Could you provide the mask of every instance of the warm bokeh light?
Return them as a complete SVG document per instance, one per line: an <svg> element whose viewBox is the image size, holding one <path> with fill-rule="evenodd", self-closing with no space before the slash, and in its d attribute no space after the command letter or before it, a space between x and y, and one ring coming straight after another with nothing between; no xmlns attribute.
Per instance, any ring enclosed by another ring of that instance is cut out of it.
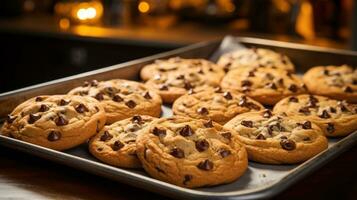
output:
<svg viewBox="0 0 357 200"><path fill-rule="evenodd" d="M141 1L138 6L138 10L142 13L147 13L150 9L150 4L149 3L145 1Z"/></svg>
<svg viewBox="0 0 357 200"><path fill-rule="evenodd" d="M95 9L96 8L91 7L89 8L82 8L77 11L77 15L78 19L83 20L91 19L95 18L97 13Z"/></svg>
<svg viewBox="0 0 357 200"><path fill-rule="evenodd" d="M65 18L61 18L59 22L59 27L62 29L68 29L70 27L70 23L69 19Z"/></svg>
<svg viewBox="0 0 357 200"><path fill-rule="evenodd" d="M66 18L70 20L75 22L88 23L93 23L98 21L101 17L103 13L103 6L101 2L99 1L89 1L81 3L77 2L61 2L56 4L55 6L55 10L56 14L57 14L63 18Z"/></svg>

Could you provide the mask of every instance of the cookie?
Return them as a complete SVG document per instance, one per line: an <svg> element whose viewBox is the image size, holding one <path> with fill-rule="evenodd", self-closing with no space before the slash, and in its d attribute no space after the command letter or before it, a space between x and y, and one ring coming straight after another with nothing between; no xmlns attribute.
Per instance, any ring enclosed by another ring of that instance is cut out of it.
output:
<svg viewBox="0 0 357 200"><path fill-rule="evenodd" d="M106 126L95 136L90 140L89 145L89 150L91 154L103 162L115 166L129 168L138 168L142 166L139 160L136 155L136 141L137 137L141 130L154 120L155 118L149 116L139 115L134 116L114 123L108 126Z"/></svg>
<svg viewBox="0 0 357 200"><path fill-rule="evenodd" d="M227 123L224 127L232 129L236 131L241 142L244 143L247 150L249 159L257 162L271 164L291 164L303 162L316 155L328 147L328 142L321 129L316 125L310 121L297 119L281 114L274 114L268 110L244 113L237 116Z"/></svg>
<svg viewBox="0 0 357 200"><path fill-rule="evenodd" d="M241 176L247 168L247 157L246 150L234 135L231 130L225 128L214 122L206 120L198 120L175 116L177 117L163 118L156 120L149 125L137 139L137 154L144 168L148 174L157 179L177 185L190 188L205 186L210 186L232 182Z"/></svg>
<svg viewBox="0 0 357 200"><path fill-rule="evenodd" d="M7 136L45 147L57 150L65 150L76 146L84 142L99 131L104 126L106 119L104 108L100 105L98 101L90 97L84 97L72 95L55 95L51 96L39 96L28 100L17 106L8 117L1 130L1 133Z"/></svg>
<svg viewBox="0 0 357 200"><path fill-rule="evenodd" d="M151 89L156 91L161 97L165 103L171 103L181 96L188 93L197 92L203 91L215 88L215 87L219 86L220 82L223 77L223 74L219 74L213 75L208 76L207 74L202 74L193 69L167 74L158 75L154 77L146 82L147 87Z"/></svg>
<svg viewBox="0 0 357 200"><path fill-rule="evenodd" d="M258 48L250 48L248 49L242 49L227 53L222 55L219 59L217 63L218 65L223 67L225 71L233 70L239 68L247 68L251 69L259 67L268 67L282 69L287 70L294 73L294 66L290 59L286 56L282 54L268 49Z"/></svg>
<svg viewBox="0 0 357 200"><path fill-rule="evenodd" d="M307 93L306 87L298 76L287 71L282 69L262 68L263 67L251 69L249 68L241 68L230 71L223 79L221 84L222 88L236 90L240 92L244 93L248 96L263 104L269 105L273 105L280 100L288 96L295 94Z"/></svg>
<svg viewBox="0 0 357 200"><path fill-rule="evenodd" d="M303 79L304 82L311 93L317 95L326 96L335 99L342 100L346 100L352 103L357 103L357 69L353 69L353 68L346 65L340 66L320 66L314 67L309 70L304 74Z"/></svg>
<svg viewBox="0 0 357 200"><path fill-rule="evenodd" d="M187 94L177 99L174 103L172 108L175 115L184 116L199 119L210 119L222 125L227 122L238 114L251 111L256 111L260 110L264 108L260 103L250 98L243 94L234 91L226 90L222 90L220 87L215 90L210 90L192 94Z"/></svg>
<svg viewBox="0 0 357 200"><path fill-rule="evenodd" d="M90 96L96 98L100 103L105 110L107 117L107 124L113 123L117 121L131 117L135 115L147 115L155 117L159 117L161 114L161 107L162 101L160 97L157 93L153 91L148 89L144 84L133 81L118 79L112 80L99 82L95 80L89 82L85 82L83 86L75 88L68 93L71 94L86 96Z"/></svg>
<svg viewBox="0 0 357 200"><path fill-rule="evenodd" d="M339 101L325 97L314 95L299 95L285 98L276 104L273 111L277 113L285 113L289 116L292 116L311 121L318 125L324 132L326 136L334 137L339 136L344 136L349 134L356 130L357 130L357 105L348 103L344 101Z"/></svg>
<svg viewBox="0 0 357 200"><path fill-rule="evenodd" d="M220 67L214 63L204 59L186 59L178 57L173 57L175 58L170 58L166 60L157 60L153 63L145 66L142 69L140 73L141 78L145 81L150 79L153 77L164 74L168 74L174 72L180 72L188 70L194 70L198 72L198 73L205 74L209 76L213 75L214 76L218 74L223 77L224 73L224 72L221 67Z"/></svg>

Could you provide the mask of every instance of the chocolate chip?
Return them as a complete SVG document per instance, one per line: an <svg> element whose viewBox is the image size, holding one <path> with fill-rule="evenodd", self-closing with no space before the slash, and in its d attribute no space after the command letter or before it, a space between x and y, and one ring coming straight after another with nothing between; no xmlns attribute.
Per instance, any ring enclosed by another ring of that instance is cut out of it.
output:
<svg viewBox="0 0 357 200"><path fill-rule="evenodd" d="M273 80L274 78L274 76L270 73L266 73L265 77L270 80Z"/></svg>
<svg viewBox="0 0 357 200"><path fill-rule="evenodd" d="M264 135L262 134L258 134L256 137L257 140L265 140L266 139ZM269 128L268 130L270 130Z"/></svg>
<svg viewBox="0 0 357 200"><path fill-rule="evenodd" d="M202 152L208 149L209 148L209 144L204 138L203 140L199 140L195 142L196 149L200 152Z"/></svg>
<svg viewBox="0 0 357 200"><path fill-rule="evenodd" d="M100 92L95 95L95 99L99 100L100 101L104 100L104 94L101 92Z"/></svg>
<svg viewBox="0 0 357 200"><path fill-rule="evenodd" d="M153 130L153 134L159 137L164 136L166 136L166 130L157 128L156 126Z"/></svg>
<svg viewBox="0 0 357 200"><path fill-rule="evenodd" d="M241 106L246 106L247 101L247 97L246 96L242 96L239 101L238 105Z"/></svg>
<svg viewBox="0 0 357 200"><path fill-rule="evenodd" d="M281 85L285 84L284 83L284 79L283 78L279 78L281 79L278 79L278 83Z"/></svg>
<svg viewBox="0 0 357 200"><path fill-rule="evenodd" d="M36 102L40 102L43 101L43 98L39 96L40 97L36 97L35 100Z"/></svg>
<svg viewBox="0 0 357 200"><path fill-rule="evenodd" d="M204 74L204 72L201 68L198 72L200 74ZM210 69L212 69L211 67Z"/></svg>
<svg viewBox="0 0 357 200"><path fill-rule="evenodd" d="M187 184L191 179L192 181L193 176L191 175L185 175L184 178L183 184L186 185L187 185Z"/></svg>
<svg viewBox="0 0 357 200"><path fill-rule="evenodd" d="M223 97L228 100L234 99L233 98L230 92L224 92Z"/></svg>
<svg viewBox="0 0 357 200"><path fill-rule="evenodd" d="M186 125L180 130L180 134L185 137L190 136L194 134L194 130L188 125Z"/></svg>
<svg viewBox="0 0 357 200"><path fill-rule="evenodd" d="M204 107L201 107L197 109L197 112L202 115L208 115L209 113L208 109Z"/></svg>
<svg viewBox="0 0 357 200"><path fill-rule="evenodd" d="M294 84L291 84L288 88L291 92L295 92L294 93L298 91L298 87Z"/></svg>
<svg viewBox="0 0 357 200"><path fill-rule="evenodd" d="M277 89L277 87L275 83L267 83L266 86L267 88L276 89Z"/></svg>
<svg viewBox="0 0 357 200"><path fill-rule="evenodd" d="M189 89L187 93L190 95L194 94L195 93L193 89L191 89L193 88Z"/></svg>
<svg viewBox="0 0 357 200"><path fill-rule="evenodd" d="M182 74L179 75L175 78L178 80L184 80L185 78L186 77Z"/></svg>
<svg viewBox="0 0 357 200"><path fill-rule="evenodd" d="M309 101L315 103L315 104L319 102L319 101L315 96L311 95L309 95Z"/></svg>
<svg viewBox="0 0 357 200"><path fill-rule="evenodd" d="M208 160L201 161L197 166L199 169L208 171L213 169L214 164L212 163L214 162L212 162L207 159Z"/></svg>
<svg viewBox="0 0 357 200"><path fill-rule="evenodd" d="M100 137L100 141L107 141L113 138L113 137L108 131L104 131L103 135Z"/></svg>
<svg viewBox="0 0 357 200"><path fill-rule="evenodd" d="M345 105L345 102L344 101L340 101L339 100L338 105L340 108L342 112L348 112L349 111Z"/></svg>
<svg viewBox="0 0 357 200"><path fill-rule="evenodd" d="M250 92L251 91L249 86L245 86L241 88L243 89L241 91L244 93Z"/></svg>
<svg viewBox="0 0 357 200"><path fill-rule="evenodd" d="M218 86L219 87L214 88L214 92L217 93L222 93L222 88Z"/></svg>
<svg viewBox="0 0 357 200"><path fill-rule="evenodd" d="M14 116L8 115L6 120L8 123L12 123L17 117L18 116Z"/></svg>
<svg viewBox="0 0 357 200"><path fill-rule="evenodd" d="M305 90L308 90L307 86L305 86L307 85L303 83L302 85L301 83L301 87Z"/></svg>
<svg viewBox="0 0 357 200"><path fill-rule="evenodd" d="M312 125L310 121L306 121L302 124L301 125L303 129L311 129L312 127Z"/></svg>
<svg viewBox="0 0 357 200"><path fill-rule="evenodd" d="M225 133L221 133L221 136L229 140L231 140L232 136L231 132L223 132Z"/></svg>
<svg viewBox="0 0 357 200"><path fill-rule="evenodd" d="M58 126L63 126L68 124L68 120L61 116L58 116L55 121L55 124Z"/></svg>
<svg viewBox="0 0 357 200"><path fill-rule="evenodd" d="M263 112L263 117L266 118L270 118L272 115L271 111L267 109Z"/></svg>
<svg viewBox="0 0 357 200"><path fill-rule="evenodd" d="M32 124L41 118L41 115L30 114L29 116L28 123L31 124Z"/></svg>
<svg viewBox="0 0 357 200"><path fill-rule="evenodd" d="M184 158L185 156L184 151L182 149L178 148L173 148L170 153L171 155L177 158Z"/></svg>
<svg viewBox="0 0 357 200"><path fill-rule="evenodd" d="M297 102L299 102L298 98L294 97L296 96L292 96L289 98L289 102L299 103Z"/></svg>
<svg viewBox="0 0 357 200"><path fill-rule="evenodd" d="M223 70L227 73L230 69L230 67L232 63L228 63L224 66Z"/></svg>
<svg viewBox="0 0 357 200"><path fill-rule="evenodd" d="M294 141L289 139L283 139L280 141L280 145L281 145L283 149L290 151L295 149L296 147L296 145Z"/></svg>
<svg viewBox="0 0 357 200"><path fill-rule="evenodd" d="M335 130L334 124L332 123L327 123L327 125L326 129L328 133L333 133Z"/></svg>
<svg viewBox="0 0 357 200"><path fill-rule="evenodd" d="M292 77L292 73L288 71L287 73L286 71L286 74L288 77Z"/></svg>
<svg viewBox="0 0 357 200"><path fill-rule="evenodd" d="M329 113L327 112L329 111L323 110L322 114L318 116L321 118L322 118L326 119L331 117Z"/></svg>
<svg viewBox="0 0 357 200"><path fill-rule="evenodd" d="M38 113L39 112L44 112L49 110L49 107L47 105L43 104L40 106Z"/></svg>
<svg viewBox="0 0 357 200"><path fill-rule="evenodd" d="M133 124L134 123L139 124L142 122L142 117L138 115L134 115L136 116L133 116L131 120Z"/></svg>
<svg viewBox="0 0 357 200"><path fill-rule="evenodd" d="M132 100L130 100L126 102L125 105L130 108L131 108L131 109L136 107L137 104Z"/></svg>
<svg viewBox="0 0 357 200"><path fill-rule="evenodd" d="M305 114L305 115L309 115L310 113L310 111L308 107L303 107L299 109L299 112Z"/></svg>
<svg viewBox="0 0 357 200"><path fill-rule="evenodd" d="M84 104L81 103L79 104L75 107L75 109L78 113L82 113L90 111L88 109Z"/></svg>
<svg viewBox="0 0 357 200"><path fill-rule="evenodd" d="M169 89L167 85L163 84L159 86L159 90L163 90L167 91Z"/></svg>
<svg viewBox="0 0 357 200"><path fill-rule="evenodd" d="M51 142L59 140L61 137L62 136L60 132L56 131L51 131L48 135L47 137L48 141L52 141Z"/></svg>
<svg viewBox="0 0 357 200"><path fill-rule="evenodd" d="M223 148L219 150L219 152L222 158L224 158L230 155L231 153L231 151L229 150L223 149Z"/></svg>
<svg viewBox="0 0 357 200"><path fill-rule="evenodd" d="M344 88L344 92L349 93L353 93L353 89L349 86L347 86Z"/></svg>
<svg viewBox="0 0 357 200"><path fill-rule="evenodd" d="M96 80L92 80L90 83L90 85L94 87L98 86L98 81Z"/></svg>
<svg viewBox="0 0 357 200"><path fill-rule="evenodd" d="M328 76L329 74L329 70L325 69L323 70L323 74Z"/></svg>
<svg viewBox="0 0 357 200"><path fill-rule="evenodd" d="M248 76L249 77L254 77L255 75L254 71L252 70L253 71L249 71Z"/></svg>
<svg viewBox="0 0 357 200"><path fill-rule="evenodd" d="M63 99L61 99L59 103L59 106L64 106L69 104L70 102L71 101L67 101Z"/></svg>
<svg viewBox="0 0 357 200"><path fill-rule="evenodd" d="M333 107L331 107L329 108L331 113L336 113L337 110Z"/></svg>
<svg viewBox="0 0 357 200"><path fill-rule="evenodd" d="M241 86L244 87L244 86L248 87L252 86L252 82L248 80L244 80L242 81L241 82Z"/></svg>
<svg viewBox="0 0 357 200"><path fill-rule="evenodd" d="M206 128L213 128L214 127L213 122L214 121L210 120L206 122L203 124Z"/></svg>
<svg viewBox="0 0 357 200"><path fill-rule="evenodd" d="M124 99L119 95L117 94L113 96L112 100L116 102L122 102Z"/></svg>
<svg viewBox="0 0 357 200"><path fill-rule="evenodd" d="M151 95L150 95L149 91L146 91L143 95L144 98L147 99L152 99Z"/></svg>
<svg viewBox="0 0 357 200"><path fill-rule="evenodd" d="M118 140L117 142L116 140L112 146L112 149L113 151L117 151L124 147L124 144Z"/></svg>
<svg viewBox="0 0 357 200"><path fill-rule="evenodd" d="M252 121L248 121L244 120L241 122L241 126L242 125L246 127L252 128L253 126L253 122Z"/></svg>
<svg viewBox="0 0 357 200"><path fill-rule="evenodd" d="M192 84L189 82L185 81L184 86L184 87L186 90L190 90L190 89L194 88Z"/></svg>

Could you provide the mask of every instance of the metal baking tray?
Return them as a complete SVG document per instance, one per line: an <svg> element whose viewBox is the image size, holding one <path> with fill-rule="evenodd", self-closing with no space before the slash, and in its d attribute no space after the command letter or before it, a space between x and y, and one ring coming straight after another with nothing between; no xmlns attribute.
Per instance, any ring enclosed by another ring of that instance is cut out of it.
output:
<svg viewBox="0 0 357 200"><path fill-rule="evenodd" d="M137 170L118 168L103 164L89 154L86 143L78 147L62 152L56 151L0 135L0 145L31 154L75 168L137 187L174 198L181 199L247 199L268 198L276 195L325 164L332 159L357 143L357 130L348 136L343 138L329 139L329 148L304 163L296 165L269 165L250 162L247 172L238 180L232 183L218 186L193 189L187 189L157 180L148 176L143 170ZM112 66L93 71L36 85L5 93L0 94L0 118L4 119L6 115L12 111L16 105L34 96L40 95L65 93L74 87L81 85L84 81L93 79L104 80L119 78L137 80L141 67L155 60L175 56L190 58L206 58L215 61L219 55L223 52L240 45L270 48L288 55L296 65L297 72L300 73L315 65L346 64L357 66L357 52L281 42L252 38L235 38L230 36L221 40L196 44L175 50ZM171 110L169 105L163 105L164 116L171 115Z"/></svg>

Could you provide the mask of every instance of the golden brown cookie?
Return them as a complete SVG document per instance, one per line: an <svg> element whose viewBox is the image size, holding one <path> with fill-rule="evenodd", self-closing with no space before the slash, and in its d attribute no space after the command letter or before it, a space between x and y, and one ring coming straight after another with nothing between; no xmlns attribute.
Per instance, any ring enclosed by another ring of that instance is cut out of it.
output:
<svg viewBox="0 0 357 200"><path fill-rule="evenodd" d="M282 54L268 49L258 48L251 48L249 49L242 49L227 53L222 55L218 60L217 64L223 67L227 71L233 70L239 68L247 68L251 69L259 67L266 67L277 68L287 70L294 73L294 66L288 57Z"/></svg>
<svg viewBox="0 0 357 200"><path fill-rule="evenodd" d="M186 59L178 57L173 57L175 58L170 58L166 60L157 60L153 63L143 67L140 73L141 78L145 81L159 75L168 74L174 72L182 72L188 70L192 70L202 74L206 74L208 76L217 76L217 74L222 77L224 76L224 72L221 67L207 60L203 59Z"/></svg>
<svg viewBox="0 0 357 200"><path fill-rule="evenodd" d="M161 107L162 101L159 95L155 92L147 88L144 84L133 81L126 80L120 79L113 79L115 80L103 81L99 82L94 80L90 82L87 82L82 86L75 88L68 93L71 94L86 96L90 96L96 98L104 108L107 116L107 125L123 119L137 115L147 115L155 117L159 117L161 114Z"/></svg>
<svg viewBox="0 0 357 200"><path fill-rule="evenodd" d="M139 133L144 128L156 118L148 116L141 115L136 115L134 116L114 123L108 126L106 126L94 137L90 140L89 145L89 152L97 158L103 162L112 165L120 167L131 168L138 168L142 166L139 160L136 155L136 140Z"/></svg>
<svg viewBox="0 0 357 200"><path fill-rule="evenodd" d="M314 156L328 147L328 142L321 129L312 122L301 120L283 115L276 115L267 110L263 111L244 113L237 116L227 123L224 127L232 129L236 131L240 140L244 143L248 153L249 159L258 162L272 164L290 164L303 162Z"/></svg>
<svg viewBox="0 0 357 200"><path fill-rule="evenodd" d="M223 74L210 75L198 73L197 70L189 70L174 72L167 74L158 75L151 79L146 82L147 87L151 89L156 91L162 98L165 103L171 103L175 101L179 97L187 93L198 92L207 90L212 89L219 86L220 82L223 77Z"/></svg>
<svg viewBox="0 0 357 200"><path fill-rule="evenodd" d="M335 99L342 100L346 100L352 103L357 103L357 69L353 69L353 68L346 65L340 66L320 66L314 67L307 71L303 76L303 80L307 87L309 91L313 94L325 96Z"/></svg>
<svg viewBox="0 0 357 200"><path fill-rule="evenodd" d="M210 119L222 125L227 122L238 114L251 111L256 111L260 110L264 108L260 103L252 99L241 93L236 92L228 90L223 90L219 88L215 90L210 90L192 94L187 94L177 99L174 103L172 108L175 115L185 116L198 119Z"/></svg>
<svg viewBox="0 0 357 200"><path fill-rule="evenodd" d="M236 90L240 92L244 93L248 96L263 104L269 105L273 105L280 100L286 97L295 94L307 93L306 88L302 81L298 76L287 71L282 69L276 69L261 67L252 69L248 68L240 68L230 71L223 79L221 84L222 88Z"/></svg>
<svg viewBox="0 0 357 200"><path fill-rule="evenodd" d="M348 103L343 101L339 101L325 97L314 95L299 95L285 98L276 104L273 111L277 113L285 113L289 116L292 116L311 121L318 125L322 129L326 136L334 137L339 136L344 136L349 134L356 130L357 130L357 105Z"/></svg>
<svg viewBox="0 0 357 200"><path fill-rule="evenodd" d="M8 117L1 130L1 133L7 136L56 150L65 150L76 146L84 142L99 131L104 126L106 119L105 111L96 99L89 97L84 97L72 95L54 95L52 96L39 96L28 100L17 106Z"/></svg>
<svg viewBox="0 0 357 200"><path fill-rule="evenodd" d="M170 118L162 118L151 123L137 139L137 154L145 170L153 177L157 179L177 185L190 188L205 186L210 186L232 182L241 176L245 171L247 167L247 156L245 148L240 143L234 135L236 134L214 122L206 120L197 120L189 118L179 117L174 117Z"/></svg>

